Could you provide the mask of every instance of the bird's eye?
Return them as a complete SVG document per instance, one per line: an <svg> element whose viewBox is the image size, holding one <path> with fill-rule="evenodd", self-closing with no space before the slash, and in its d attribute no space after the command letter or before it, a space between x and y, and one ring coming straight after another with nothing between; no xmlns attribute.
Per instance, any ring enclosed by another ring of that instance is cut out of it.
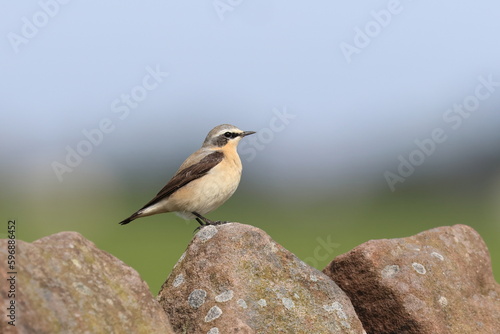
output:
<svg viewBox="0 0 500 334"><path fill-rule="evenodd" d="M230 138L234 136L233 135L231 132L225 132L224 135L226 138Z"/></svg>

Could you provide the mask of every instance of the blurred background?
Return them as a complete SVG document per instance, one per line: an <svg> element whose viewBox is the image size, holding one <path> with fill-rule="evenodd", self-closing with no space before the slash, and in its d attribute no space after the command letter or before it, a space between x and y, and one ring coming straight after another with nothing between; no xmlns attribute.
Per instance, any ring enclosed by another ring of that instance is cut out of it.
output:
<svg viewBox="0 0 500 334"><path fill-rule="evenodd" d="M8 219L17 219L17 238L30 242L60 231L76 231L136 269L156 293L187 246L198 223L168 214L145 218L123 227L117 224L150 200L165 184L188 155L198 148L211 128L224 122L259 133L243 140L239 149L245 170L237 193L222 207L208 215L210 219L235 221L260 227L303 260L320 270L336 256L370 239L406 237L434 227L458 224L469 224L481 234L489 247L497 280L500 274L500 60L498 2L415 1L313 2L275 0L137 1L73 1L41 0L37 2L0 1L0 126L1 178L0 207L4 238Z"/></svg>

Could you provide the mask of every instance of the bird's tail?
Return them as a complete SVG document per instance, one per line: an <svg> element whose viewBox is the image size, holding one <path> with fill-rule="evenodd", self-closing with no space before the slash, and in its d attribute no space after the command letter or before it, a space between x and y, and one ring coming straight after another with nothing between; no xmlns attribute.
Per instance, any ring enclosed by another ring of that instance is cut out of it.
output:
<svg viewBox="0 0 500 334"><path fill-rule="evenodd" d="M136 213L135 213L126 219L124 220L119 223L120 225L124 225L129 223L138 218L139 218L139 215L137 211Z"/></svg>

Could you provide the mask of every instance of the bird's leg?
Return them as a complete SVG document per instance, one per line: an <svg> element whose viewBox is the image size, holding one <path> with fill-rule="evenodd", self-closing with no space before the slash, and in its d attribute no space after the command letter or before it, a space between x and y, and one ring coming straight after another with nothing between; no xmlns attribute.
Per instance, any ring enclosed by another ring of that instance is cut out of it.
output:
<svg viewBox="0 0 500 334"><path fill-rule="evenodd" d="M191 213L197 217L196 219L197 221L201 226L212 225L214 224L214 222L203 216L196 212L193 212Z"/></svg>
<svg viewBox="0 0 500 334"><path fill-rule="evenodd" d="M197 217L196 219L201 226L198 228L209 225L219 225L228 223L228 221L213 221L203 216L196 212L193 212L191 213Z"/></svg>

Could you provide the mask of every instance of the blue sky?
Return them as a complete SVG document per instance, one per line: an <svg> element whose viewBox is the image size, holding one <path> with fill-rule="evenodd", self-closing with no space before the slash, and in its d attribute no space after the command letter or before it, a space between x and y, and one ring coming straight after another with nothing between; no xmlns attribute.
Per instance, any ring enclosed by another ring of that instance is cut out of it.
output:
<svg viewBox="0 0 500 334"><path fill-rule="evenodd" d="M45 185L57 186L60 182L54 170L54 161L66 165L67 147L74 149L104 122L108 132L95 136L91 147L79 146L91 151L64 179L85 175L86 170L126 172L170 168L173 172L182 160L199 146L209 130L217 124L232 123L246 130L260 131L259 142L243 146L246 173L284 183L291 179L317 186L339 183L347 177L366 179L386 188L383 171L397 172L399 155L408 158L417 148L415 141L429 139L434 129L442 129L447 137L415 170L414 175L452 169L475 156L479 163L498 150L500 115L500 60L498 2L414 1L315 2L246 0L194 1L70 1L42 0L37 2L0 1L0 104L1 150L8 182L29 182L29 176L45 178ZM470 102L472 111L453 121L448 109ZM477 89L485 95L490 87L490 94L473 106ZM345 45L356 51L346 56ZM489 80L490 86L477 87ZM280 171L269 176L268 170Z"/></svg>

